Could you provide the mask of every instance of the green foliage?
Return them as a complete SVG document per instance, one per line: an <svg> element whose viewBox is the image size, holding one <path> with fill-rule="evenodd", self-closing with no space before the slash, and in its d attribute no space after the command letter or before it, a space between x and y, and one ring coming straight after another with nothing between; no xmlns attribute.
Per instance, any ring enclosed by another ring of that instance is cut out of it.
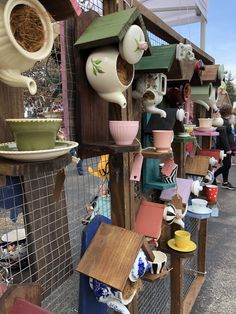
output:
<svg viewBox="0 0 236 314"><path fill-rule="evenodd" d="M235 102L236 100L236 87L233 83L234 77L233 79L232 74L230 71L227 76L225 81L226 85L226 89L228 93L229 97L231 101L231 103Z"/></svg>

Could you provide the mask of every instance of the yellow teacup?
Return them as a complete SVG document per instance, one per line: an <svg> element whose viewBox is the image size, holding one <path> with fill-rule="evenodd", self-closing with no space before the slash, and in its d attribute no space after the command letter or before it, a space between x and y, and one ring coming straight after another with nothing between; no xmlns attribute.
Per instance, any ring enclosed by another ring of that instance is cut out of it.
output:
<svg viewBox="0 0 236 314"><path fill-rule="evenodd" d="M187 231L182 230L178 230L176 231L175 232L175 244L178 248L183 249L187 247L189 245L190 241L190 233Z"/></svg>

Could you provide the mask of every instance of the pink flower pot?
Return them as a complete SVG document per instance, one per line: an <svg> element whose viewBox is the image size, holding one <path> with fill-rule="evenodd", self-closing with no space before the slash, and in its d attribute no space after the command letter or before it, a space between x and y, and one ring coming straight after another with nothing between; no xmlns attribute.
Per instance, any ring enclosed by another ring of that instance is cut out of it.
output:
<svg viewBox="0 0 236 314"><path fill-rule="evenodd" d="M110 133L116 144L117 145L131 145L133 142L138 132L139 126L139 121L109 121L109 127Z"/></svg>
<svg viewBox="0 0 236 314"><path fill-rule="evenodd" d="M167 152L171 150L171 144L173 140L174 136L173 130L154 130L152 131L153 135L153 139L154 147L160 152Z"/></svg>

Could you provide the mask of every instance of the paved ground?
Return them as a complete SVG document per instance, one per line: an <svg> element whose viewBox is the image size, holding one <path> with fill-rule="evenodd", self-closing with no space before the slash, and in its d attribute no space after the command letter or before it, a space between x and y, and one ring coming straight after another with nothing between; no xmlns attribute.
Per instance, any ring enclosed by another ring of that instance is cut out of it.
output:
<svg viewBox="0 0 236 314"><path fill-rule="evenodd" d="M218 217L209 219L207 250L207 273L205 282L193 308L191 314L209 314L213 313L226 314L236 314L236 191L232 191L220 189L219 200L221 206L221 210ZM236 187L236 167L235 165L231 167L230 176L230 182Z"/></svg>

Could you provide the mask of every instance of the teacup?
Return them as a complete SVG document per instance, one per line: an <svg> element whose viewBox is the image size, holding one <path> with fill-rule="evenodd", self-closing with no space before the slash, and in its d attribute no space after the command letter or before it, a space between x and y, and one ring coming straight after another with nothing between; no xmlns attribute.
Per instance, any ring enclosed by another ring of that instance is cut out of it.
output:
<svg viewBox="0 0 236 314"><path fill-rule="evenodd" d="M189 113L184 111L185 110L181 108L177 110L176 115L176 119L180 121L181 123L185 118L186 120L189 116Z"/></svg>
<svg viewBox="0 0 236 314"><path fill-rule="evenodd" d="M148 262L150 266L150 272L153 274L158 274L162 272L165 268L167 263L167 255L164 253L160 251L155 251L157 250L153 251L152 251L155 257L153 262L148 261Z"/></svg>
<svg viewBox="0 0 236 314"><path fill-rule="evenodd" d="M171 150L171 144L174 138L174 135L173 130L154 130L152 131L153 137L154 147L155 147L157 151L163 152L167 152Z"/></svg>
<svg viewBox="0 0 236 314"><path fill-rule="evenodd" d="M190 243L190 233L188 231L182 230L179 230L175 231L175 244L178 248L183 249L185 249Z"/></svg>
<svg viewBox="0 0 236 314"><path fill-rule="evenodd" d="M212 126L213 119L211 118L201 118L197 119L199 120L199 127L206 128L211 128Z"/></svg>
<svg viewBox="0 0 236 314"><path fill-rule="evenodd" d="M193 209L197 209L201 208L201 209L206 207L208 202L206 200L198 198L194 198L193 200L192 198L192 207Z"/></svg>

